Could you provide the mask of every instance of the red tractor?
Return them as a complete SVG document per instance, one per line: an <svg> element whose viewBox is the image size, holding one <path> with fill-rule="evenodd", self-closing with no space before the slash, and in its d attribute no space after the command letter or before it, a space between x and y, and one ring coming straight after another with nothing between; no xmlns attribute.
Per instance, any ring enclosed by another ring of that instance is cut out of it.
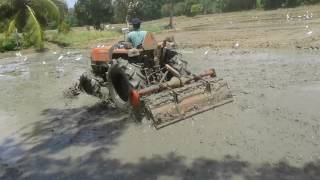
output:
<svg viewBox="0 0 320 180"><path fill-rule="evenodd" d="M195 75L187 68L187 64L174 49L175 44L169 38L159 43L157 43L152 33L147 33L143 43L139 48L132 48L129 42L120 42L114 45L99 46L91 50L91 62L92 72L83 74L79 81L79 89L91 95L110 100L116 107L128 112L132 112L133 117L139 120L144 117L153 121L154 125L157 129L187 118L200 113L233 101L232 95L226 82L216 77L215 69L210 69L201 74Z"/></svg>

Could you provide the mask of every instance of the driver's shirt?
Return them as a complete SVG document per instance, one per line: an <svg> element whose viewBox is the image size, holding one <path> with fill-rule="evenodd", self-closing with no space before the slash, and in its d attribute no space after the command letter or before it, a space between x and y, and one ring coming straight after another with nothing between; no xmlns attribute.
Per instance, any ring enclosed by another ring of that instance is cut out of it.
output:
<svg viewBox="0 0 320 180"><path fill-rule="evenodd" d="M135 47L135 48L143 43L145 37L147 33L146 31L136 30L133 31L129 33L127 38L128 42L132 43L133 47Z"/></svg>

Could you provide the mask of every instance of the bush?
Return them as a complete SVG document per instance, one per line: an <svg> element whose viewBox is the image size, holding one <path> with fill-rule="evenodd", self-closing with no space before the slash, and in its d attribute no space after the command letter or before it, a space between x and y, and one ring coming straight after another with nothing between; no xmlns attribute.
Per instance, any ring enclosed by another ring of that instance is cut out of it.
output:
<svg viewBox="0 0 320 180"><path fill-rule="evenodd" d="M256 8L262 8L263 7L262 4L262 0L256 0Z"/></svg>
<svg viewBox="0 0 320 180"><path fill-rule="evenodd" d="M22 46L25 48L31 47L34 43L31 39L32 39L30 34L26 33L23 33L23 41Z"/></svg>
<svg viewBox="0 0 320 180"><path fill-rule="evenodd" d="M78 26L79 22L78 24L78 20L75 15L73 9L72 9L70 10L69 10L66 17L65 16L65 21L70 27L74 27Z"/></svg>
<svg viewBox="0 0 320 180"><path fill-rule="evenodd" d="M2 33L6 31L7 27L5 22L0 21L0 33Z"/></svg>
<svg viewBox="0 0 320 180"><path fill-rule="evenodd" d="M185 10L184 14L187 16L193 16L192 12L191 14L191 9L193 5L199 4L199 0L185 0Z"/></svg>
<svg viewBox="0 0 320 180"><path fill-rule="evenodd" d="M7 37L3 39L1 44L2 48L0 48L4 51L11 51L16 49L17 47L17 42L15 37L14 36L10 36L8 37Z"/></svg>
<svg viewBox="0 0 320 180"><path fill-rule="evenodd" d="M174 15L179 16L184 15L185 10L186 6L184 2L180 2L176 4L175 3L174 10Z"/></svg>
<svg viewBox="0 0 320 180"><path fill-rule="evenodd" d="M4 52L4 49L2 48L3 40L4 40L1 36L0 38L0 52Z"/></svg>
<svg viewBox="0 0 320 180"><path fill-rule="evenodd" d="M184 2L179 2L175 4L174 5L174 11L173 9L174 13L175 16L179 16L184 15L186 6ZM171 10L171 4L169 3L162 5L161 9L162 17L166 17L170 16Z"/></svg>
<svg viewBox="0 0 320 180"><path fill-rule="evenodd" d="M320 3L320 0L306 0L305 3L308 4L313 4Z"/></svg>
<svg viewBox="0 0 320 180"><path fill-rule="evenodd" d="M301 0L286 0L284 5L287 7L295 7L301 4Z"/></svg>
<svg viewBox="0 0 320 180"><path fill-rule="evenodd" d="M170 4L164 4L161 8L162 17L168 17L170 14Z"/></svg>
<svg viewBox="0 0 320 180"><path fill-rule="evenodd" d="M295 7L304 4L312 4L319 3L320 1L320 0L261 0L261 4L263 5L264 9L268 10L269 9L274 9L282 7Z"/></svg>
<svg viewBox="0 0 320 180"><path fill-rule="evenodd" d="M222 0L224 4L223 11L232 11L247 10L256 8L257 0Z"/></svg>
<svg viewBox="0 0 320 180"><path fill-rule="evenodd" d="M64 22L61 22L58 28L58 32L60 33L64 33L65 34L69 33L71 29L70 26L70 25L63 21Z"/></svg>
<svg viewBox="0 0 320 180"><path fill-rule="evenodd" d="M202 13L203 11L203 5L201 4L195 4L191 6L191 10L190 11L192 16L198 15Z"/></svg>
<svg viewBox="0 0 320 180"><path fill-rule="evenodd" d="M218 1L206 0L200 0L200 2L203 6L204 10L203 8L203 13L205 14L209 14L217 12L219 12L217 8L218 6Z"/></svg>
<svg viewBox="0 0 320 180"><path fill-rule="evenodd" d="M282 4L286 1L284 0L262 0L262 2L261 2L264 8L265 9L267 10L272 9L276 9L282 6Z"/></svg>
<svg viewBox="0 0 320 180"><path fill-rule="evenodd" d="M217 0L216 5L216 9L220 12L222 12L225 8L226 4L225 4L224 0Z"/></svg>

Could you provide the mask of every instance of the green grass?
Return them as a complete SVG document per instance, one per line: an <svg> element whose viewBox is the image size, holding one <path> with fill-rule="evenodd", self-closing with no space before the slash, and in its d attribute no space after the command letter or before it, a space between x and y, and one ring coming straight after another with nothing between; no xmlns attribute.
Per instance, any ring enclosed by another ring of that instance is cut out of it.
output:
<svg viewBox="0 0 320 180"><path fill-rule="evenodd" d="M105 41L109 39L113 39L118 37L122 34L116 31L99 31L91 30L89 31L84 28L80 27L82 28L72 28L72 29L69 33L65 34L61 33L60 34L56 31L55 30L51 31L46 31L46 37L47 41L57 44L64 47L70 46L71 47L86 47L89 45L88 44L101 41Z"/></svg>
<svg viewBox="0 0 320 180"><path fill-rule="evenodd" d="M160 32L164 30L164 27L163 27L158 24L143 24L141 28L142 30L150 32L156 33Z"/></svg>
<svg viewBox="0 0 320 180"><path fill-rule="evenodd" d="M55 30L49 30L45 32L47 41L58 45L64 47L68 47L81 48L88 47L88 44L94 44L100 42L105 42L109 40L117 38L121 36L122 36L121 29L120 27L124 27L124 25L117 25L119 26L115 25L115 30L110 30L100 31L92 30L88 31L85 27L81 27L73 28L72 29L69 33L65 34L61 33L60 34ZM148 23L144 24L143 23L142 29L146 31L157 33L162 31L163 27L157 23Z"/></svg>
<svg viewBox="0 0 320 180"><path fill-rule="evenodd" d="M164 22L160 22L157 20L153 20L155 21L149 21L142 23L142 25L141 29L147 31L151 32L156 33L160 32L164 30L164 26L167 25L167 22L163 23ZM126 27L126 25L124 24L112 24L111 26L115 27L115 29L117 29L120 33L122 28Z"/></svg>
<svg viewBox="0 0 320 180"><path fill-rule="evenodd" d="M66 34L56 32L58 31L56 30L49 30L45 31L46 41L56 44L62 47L81 48L86 48L93 44L108 42L108 40L116 39L122 36L121 29L121 27L125 27L125 25L123 24L120 24L112 26L116 27L112 30L98 31L92 29L89 31L84 27L80 27L72 28L70 32ZM164 30L163 26L160 23L152 21L150 22L144 23L142 26L142 30L149 31L149 32L158 33ZM3 40L5 35L0 33L0 41L2 45L1 39Z"/></svg>

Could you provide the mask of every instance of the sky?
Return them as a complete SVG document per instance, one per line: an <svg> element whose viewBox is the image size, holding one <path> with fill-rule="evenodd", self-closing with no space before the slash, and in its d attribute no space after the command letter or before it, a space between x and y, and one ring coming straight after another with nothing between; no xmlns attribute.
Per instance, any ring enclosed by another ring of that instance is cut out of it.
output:
<svg viewBox="0 0 320 180"><path fill-rule="evenodd" d="M77 0L66 0L67 4L69 8L73 7L75 3Z"/></svg>

